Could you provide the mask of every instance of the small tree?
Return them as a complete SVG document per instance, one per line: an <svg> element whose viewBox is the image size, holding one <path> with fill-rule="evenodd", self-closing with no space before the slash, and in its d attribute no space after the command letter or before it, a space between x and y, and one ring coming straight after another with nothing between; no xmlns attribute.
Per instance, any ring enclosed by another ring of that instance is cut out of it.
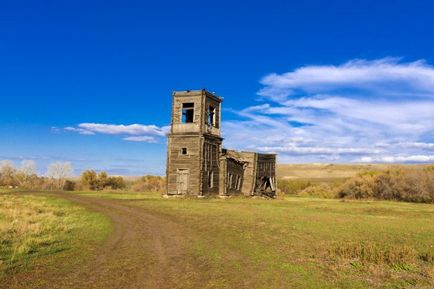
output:
<svg viewBox="0 0 434 289"><path fill-rule="evenodd" d="M92 190L96 190L98 187L98 180L96 172L92 170L85 170L81 175L80 181L83 188L83 189Z"/></svg>
<svg viewBox="0 0 434 289"><path fill-rule="evenodd" d="M105 187L110 185L109 183L109 179L108 175L105 171L101 171L98 175L98 184L97 189L99 190L103 190Z"/></svg>
<svg viewBox="0 0 434 289"><path fill-rule="evenodd" d="M47 175L52 181L52 183L55 189L59 189L59 190L63 189L64 184L67 177L71 175L72 171L72 167L70 163L68 162L56 162L51 164L50 164L48 168Z"/></svg>

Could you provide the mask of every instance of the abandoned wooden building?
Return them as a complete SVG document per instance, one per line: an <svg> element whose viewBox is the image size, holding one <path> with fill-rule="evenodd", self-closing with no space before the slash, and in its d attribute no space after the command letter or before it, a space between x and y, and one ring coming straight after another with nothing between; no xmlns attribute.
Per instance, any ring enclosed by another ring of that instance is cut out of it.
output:
<svg viewBox="0 0 434 289"><path fill-rule="evenodd" d="M276 162L276 155L251 152L228 150L222 148L221 125L221 108L222 98L205 90L189 90L185 91L175 91L172 96L171 130L168 136L166 173L167 177L167 196L203 196L216 195L223 196L239 195L252 196L256 195L274 197L276 190L275 166Z"/></svg>

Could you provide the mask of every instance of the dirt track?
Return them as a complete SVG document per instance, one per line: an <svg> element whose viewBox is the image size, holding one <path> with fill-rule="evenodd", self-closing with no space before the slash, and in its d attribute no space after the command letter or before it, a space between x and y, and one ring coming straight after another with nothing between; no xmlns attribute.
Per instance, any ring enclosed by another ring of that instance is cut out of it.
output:
<svg viewBox="0 0 434 289"><path fill-rule="evenodd" d="M188 229L164 216L154 214L141 207L135 206L121 200L103 199L75 195L55 194L82 205L92 210L100 212L110 218L113 224L113 232L101 247L96 249L93 255L86 263L79 266L66 274L47 274L43 272L34 276L28 276L23 280L16 280L9 284L8 288L91 288L106 289L113 288L117 289L126 288L130 289L141 288L201 288L203 284L200 273L201 269L194 265L194 260L187 254L186 249L190 241Z"/></svg>

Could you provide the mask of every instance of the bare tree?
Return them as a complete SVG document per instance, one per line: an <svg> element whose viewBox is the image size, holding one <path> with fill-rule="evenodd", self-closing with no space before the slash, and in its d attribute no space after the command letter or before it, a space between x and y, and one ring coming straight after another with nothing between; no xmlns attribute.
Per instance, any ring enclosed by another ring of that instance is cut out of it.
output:
<svg viewBox="0 0 434 289"><path fill-rule="evenodd" d="M16 169L12 162L11 162L7 160L2 160L4 161L0 161L0 185L13 187L17 185L16 173Z"/></svg>
<svg viewBox="0 0 434 289"><path fill-rule="evenodd" d="M70 176L72 172L72 167L71 163L67 162L54 162L56 163L52 163L48 166L47 175L47 176L53 180L53 184L55 188L60 190L63 189L63 188L66 178Z"/></svg>
<svg viewBox="0 0 434 289"><path fill-rule="evenodd" d="M36 174L36 165L35 161L31 160L24 160L21 162L20 171L26 176L31 176Z"/></svg>
<svg viewBox="0 0 434 289"><path fill-rule="evenodd" d="M36 164L33 160L22 160L20 168L17 174L17 177L22 188L34 189L35 183L37 179Z"/></svg>

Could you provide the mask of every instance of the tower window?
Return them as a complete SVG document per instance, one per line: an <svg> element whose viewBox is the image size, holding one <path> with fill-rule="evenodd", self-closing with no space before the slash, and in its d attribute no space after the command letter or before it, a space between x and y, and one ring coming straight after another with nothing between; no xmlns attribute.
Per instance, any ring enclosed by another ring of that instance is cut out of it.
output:
<svg viewBox="0 0 434 289"><path fill-rule="evenodd" d="M187 148L183 147L185 148L181 148L181 154L183 155L187 155L188 153L188 152Z"/></svg>
<svg viewBox="0 0 434 289"><path fill-rule="evenodd" d="M182 106L182 123L192 123L194 118L194 103L183 103Z"/></svg>
<svg viewBox="0 0 434 289"><path fill-rule="evenodd" d="M208 186L209 188L213 188L214 182L214 176L213 171L210 171L208 177Z"/></svg>
<svg viewBox="0 0 434 289"><path fill-rule="evenodd" d="M211 106L209 106L208 111L208 115L207 124L211 126L216 126L215 119L216 110L215 107Z"/></svg>

